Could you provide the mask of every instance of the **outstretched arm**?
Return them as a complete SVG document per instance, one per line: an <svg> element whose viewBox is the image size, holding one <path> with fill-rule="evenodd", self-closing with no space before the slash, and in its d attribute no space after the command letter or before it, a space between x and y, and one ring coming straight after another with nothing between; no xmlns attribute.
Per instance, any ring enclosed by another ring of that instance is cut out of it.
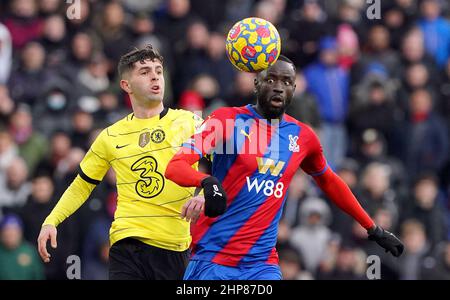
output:
<svg viewBox="0 0 450 300"><path fill-rule="evenodd" d="M88 152L80 163L79 174L74 180L64 193L48 217L44 221L38 239L38 251L44 262L50 262L50 255L47 251L46 245L48 240L51 240L51 244L54 249L58 246L56 241L57 231L56 227L73 213L86 201L93 190L100 182L110 167L108 160L108 153L104 138L106 134L104 129L91 146Z"/></svg>
<svg viewBox="0 0 450 300"><path fill-rule="evenodd" d="M401 255L404 247L401 241L393 234L376 225L359 203L349 188L342 179L329 168L321 175L313 177L318 185L327 196L331 200L342 210L349 214L363 226L367 231L369 235L369 239L375 241L388 252L397 257Z"/></svg>
<svg viewBox="0 0 450 300"><path fill-rule="evenodd" d="M308 143L308 154L300 167L312 176L317 184L330 200L334 202L339 208L351 216L362 226L366 229L369 235L369 239L376 242L387 251L391 252L396 257L402 254L403 250L403 245L400 240L391 233L376 225L367 213L362 207L345 182L335 173L328 166L324 157L320 143L316 135L315 135L310 128L306 138L309 138Z"/></svg>
<svg viewBox="0 0 450 300"><path fill-rule="evenodd" d="M367 230L371 229L375 227L375 223L361 206L349 188L341 178L328 167L327 170L322 174L318 176L313 177L316 183L327 196L330 200L334 202L339 208L351 216L362 226Z"/></svg>

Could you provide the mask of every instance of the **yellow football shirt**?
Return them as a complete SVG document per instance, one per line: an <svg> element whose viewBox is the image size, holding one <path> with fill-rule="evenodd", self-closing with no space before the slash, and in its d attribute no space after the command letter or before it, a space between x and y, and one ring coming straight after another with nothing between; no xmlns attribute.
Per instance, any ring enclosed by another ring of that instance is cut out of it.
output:
<svg viewBox="0 0 450 300"><path fill-rule="evenodd" d="M98 184L103 178L110 167L114 169L117 180L116 184L118 193L117 207L110 230L110 239L111 245L120 240L127 237L133 237L151 245L175 251L183 251L189 247L191 240L188 222L180 218L181 209L184 203L193 196L195 188L181 187L164 177L166 167L172 157L179 149L182 143L189 138L202 123L202 119L191 112L181 110L165 109L161 114L148 119L139 119L132 114L103 130L96 139L80 164L80 177L90 184ZM44 223L57 225L62 221L57 218L58 210L62 211L63 205L57 205Z"/></svg>

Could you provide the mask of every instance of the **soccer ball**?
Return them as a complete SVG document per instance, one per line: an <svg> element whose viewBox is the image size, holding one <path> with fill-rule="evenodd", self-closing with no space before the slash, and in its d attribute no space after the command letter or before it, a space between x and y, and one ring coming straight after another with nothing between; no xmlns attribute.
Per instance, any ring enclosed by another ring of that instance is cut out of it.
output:
<svg viewBox="0 0 450 300"><path fill-rule="evenodd" d="M281 40L278 32L274 25L264 19L252 17L244 19L238 22L232 27L227 36L226 45L227 55L232 64L241 71L250 72L258 72L267 68L275 63L281 51Z"/></svg>

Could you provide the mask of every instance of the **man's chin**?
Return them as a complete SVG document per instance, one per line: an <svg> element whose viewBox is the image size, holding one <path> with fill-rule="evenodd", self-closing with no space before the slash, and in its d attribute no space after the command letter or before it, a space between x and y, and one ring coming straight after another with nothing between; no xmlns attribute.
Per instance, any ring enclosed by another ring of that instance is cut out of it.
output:
<svg viewBox="0 0 450 300"><path fill-rule="evenodd" d="M278 119L283 115L285 111L285 107L276 107L270 106L272 107L269 107L265 114L266 114L266 116L269 120L272 119Z"/></svg>

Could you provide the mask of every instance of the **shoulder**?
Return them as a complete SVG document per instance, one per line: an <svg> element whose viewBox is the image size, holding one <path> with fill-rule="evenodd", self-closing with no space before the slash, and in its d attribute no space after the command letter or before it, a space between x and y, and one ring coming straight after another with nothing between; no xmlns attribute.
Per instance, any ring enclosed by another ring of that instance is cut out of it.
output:
<svg viewBox="0 0 450 300"><path fill-rule="evenodd" d="M181 109L171 109L169 108L167 115L164 117L167 117L171 119L185 118L186 119L192 119L197 115L192 112L187 110Z"/></svg>
<svg viewBox="0 0 450 300"><path fill-rule="evenodd" d="M128 123L132 120L133 116L133 114L132 113L105 128L100 132L99 136L104 136L106 137L111 136L115 136L121 132L122 132L124 128L127 128Z"/></svg>
<svg viewBox="0 0 450 300"><path fill-rule="evenodd" d="M286 121L286 122L300 126L303 126L304 123L301 122L292 116L286 113L285 113L283 117L284 121Z"/></svg>
<svg viewBox="0 0 450 300"><path fill-rule="evenodd" d="M236 115L241 114L248 114L250 113L247 107L245 106L241 106L243 107L222 107L212 112L208 118L227 119L234 119Z"/></svg>
<svg viewBox="0 0 450 300"><path fill-rule="evenodd" d="M300 135L302 139L308 141L314 139L318 139L315 130L309 125L298 120L291 116L285 113L284 120L287 122L294 125L299 127L300 129Z"/></svg>
<svg viewBox="0 0 450 300"><path fill-rule="evenodd" d="M169 111L165 117L163 117L168 119L168 124L173 127L177 124L181 126L186 126L186 124L189 124L193 126L197 126L203 122L203 119L199 116L193 112L181 109L169 109Z"/></svg>
<svg viewBox="0 0 450 300"><path fill-rule="evenodd" d="M284 121L290 124L292 124L298 126L303 131L307 131L308 133L314 130L307 124L302 122L291 116L287 114L285 114L284 117Z"/></svg>

